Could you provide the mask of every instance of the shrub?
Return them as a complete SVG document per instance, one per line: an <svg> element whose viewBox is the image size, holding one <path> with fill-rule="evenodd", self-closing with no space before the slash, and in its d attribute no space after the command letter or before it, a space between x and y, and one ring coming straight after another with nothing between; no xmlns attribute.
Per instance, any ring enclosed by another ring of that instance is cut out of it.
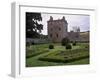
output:
<svg viewBox="0 0 100 80"><path fill-rule="evenodd" d="M72 48L71 44L67 44L66 47L66 49L72 49Z"/></svg>
<svg viewBox="0 0 100 80"><path fill-rule="evenodd" d="M89 48L89 45L86 45L85 48Z"/></svg>
<svg viewBox="0 0 100 80"><path fill-rule="evenodd" d="M31 43L30 42L26 42L26 46L31 46Z"/></svg>
<svg viewBox="0 0 100 80"><path fill-rule="evenodd" d="M76 46L76 41L72 43L74 45L72 46Z"/></svg>
<svg viewBox="0 0 100 80"><path fill-rule="evenodd" d="M33 45L36 43L32 42L32 46Z"/></svg>
<svg viewBox="0 0 100 80"><path fill-rule="evenodd" d="M49 49L54 49L54 45L49 45Z"/></svg>
<svg viewBox="0 0 100 80"><path fill-rule="evenodd" d="M62 46L66 46L69 42L70 44L70 40L66 37L67 38L63 38L61 42Z"/></svg>

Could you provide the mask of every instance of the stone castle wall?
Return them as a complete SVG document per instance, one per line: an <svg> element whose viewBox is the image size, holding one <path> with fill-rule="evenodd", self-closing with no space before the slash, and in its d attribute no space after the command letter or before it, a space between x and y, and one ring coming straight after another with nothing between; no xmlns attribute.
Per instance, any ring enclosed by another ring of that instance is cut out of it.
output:
<svg viewBox="0 0 100 80"><path fill-rule="evenodd" d="M66 20L64 18L60 20L54 20L50 19L48 22L48 36L49 40L51 40L53 42L61 42L61 41L65 36L66 38L67 26L68 24Z"/></svg>
<svg viewBox="0 0 100 80"><path fill-rule="evenodd" d="M61 42L63 38L67 37L72 41L80 41L81 40L82 42L82 39L84 42L85 38L84 37L84 41L83 38L80 36L80 30L77 32L72 32L74 31L68 32L68 24L66 20L65 21L65 17L61 18L63 19L53 20L53 17L51 16L49 21L47 22L48 28L48 39L52 42Z"/></svg>

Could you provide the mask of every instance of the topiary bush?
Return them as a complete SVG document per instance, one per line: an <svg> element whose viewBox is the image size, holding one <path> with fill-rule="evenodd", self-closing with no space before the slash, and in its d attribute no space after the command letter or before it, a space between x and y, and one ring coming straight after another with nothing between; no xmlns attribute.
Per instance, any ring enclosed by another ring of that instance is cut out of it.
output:
<svg viewBox="0 0 100 80"><path fill-rule="evenodd" d="M72 49L72 48L71 44L67 44L65 48L68 49Z"/></svg>
<svg viewBox="0 0 100 80"><path fill-rule="evenodd" d="M76 46L76 41L71 44L74 46Z"/></svg>
<svg viewBox="0 0 100 80"><path fill-rule="evenodd" d="M54 49L54 45L49 45L49 49Z"/></svg>
<svg viewBox="0 0 100 80"><path fill-rule="evenodd" d="M61 42L62 46L65 46L70 43L70 40L66 37L67 38L63 38Z"/></svg>

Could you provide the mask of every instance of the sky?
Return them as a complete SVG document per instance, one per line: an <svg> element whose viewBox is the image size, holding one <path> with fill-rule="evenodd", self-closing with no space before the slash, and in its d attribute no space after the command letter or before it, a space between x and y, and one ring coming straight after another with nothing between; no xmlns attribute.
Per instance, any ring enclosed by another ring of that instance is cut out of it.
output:
<svg viewBox="0 0 100 80"><path fill-rule="evenodd" d="M78 26L76 27L80 27L80 31L82 32L87 31L89 31L90 23L90 16L88 15L81 15L67 14L53 14L47 13L43 13L41 14L42 18L42 22L40 22L44 25L43 26L42 34L47 35L47 22L50 18L51 15L53 18L53 20L62 19L63 16L65 16L66 21L67 19L68 25L68 32L69 32L74 29L72 28Z"/></svg>

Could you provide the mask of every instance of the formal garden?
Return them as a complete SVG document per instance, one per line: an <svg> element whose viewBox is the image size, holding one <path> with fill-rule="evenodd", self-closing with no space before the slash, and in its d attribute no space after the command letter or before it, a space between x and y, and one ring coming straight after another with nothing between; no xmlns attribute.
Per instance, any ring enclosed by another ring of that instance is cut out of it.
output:
<svg viewBox="0 0 100 80"><path fill-rule="evenodd" d="M73 42L68 43L70 42L66 43L68 44L63 44L65 43L64 41L61 43L54 43L38 44L28 45L26 48L26 66L28 67L43 66L50 66L65 65L74 65L85 64L89 64L89 43L85 43Z"/></svg>
<svg viewBox="0 0 100 80"><path fill-rule="evenodd" d="M44 34L45 31L44 25L41 23L44 17L41 16L41 13L38 13L26 12L26 50L25 48L26 52L26 59L25 57L26 63L26 67L32 67L47 66L70 65L78 65L89 64L90 60L89 62L89 33L85 35L86 36L82 35L83 37L82 39L78 37L81 37L76 35L74 35L75 33L73 33L73 35L71 37L75 36L76 37L77 37L77 39L75 38L70 39L70 35L69 36L69 37L61 38L63 37L58 38L58 37L58 33L57 36L56 34L57 38L52 39L52 34L51 37L49 36L50 34L46 33ZM64 28L60 29L58 25L58 29L56 28L53 33L56 33L56 30L59 30L59 32L63 29L65 30L65 28ZM76 31L76 27L75 29L77 34L78 32L79 34L80 35L80 34L79 31L80 31L79 27ZM59 39L59 42L58 42L55 40L56 41L52 41L55 39ZM51 22L53 19L53 17L50 17ZM63 21L65 21L65 17L63 17ZM63 35L66 33L59 33L59 34L63 34ZM46 32L49 32L53 29L49 29L51 30ZM64 23L61 25L60 26L64 27L62 26ZM49 27L52 26L51 24ZM66 35L68 33L67 31ZM62 23L62 18L61 21ZM56 22L54 25L55 26ZM66 23L65 25L67 26ZM44 32L41 31L43 31L44 29ZM70 33L72 34L72 32ZM85 41L87 42L84 42Z"/></svg>

